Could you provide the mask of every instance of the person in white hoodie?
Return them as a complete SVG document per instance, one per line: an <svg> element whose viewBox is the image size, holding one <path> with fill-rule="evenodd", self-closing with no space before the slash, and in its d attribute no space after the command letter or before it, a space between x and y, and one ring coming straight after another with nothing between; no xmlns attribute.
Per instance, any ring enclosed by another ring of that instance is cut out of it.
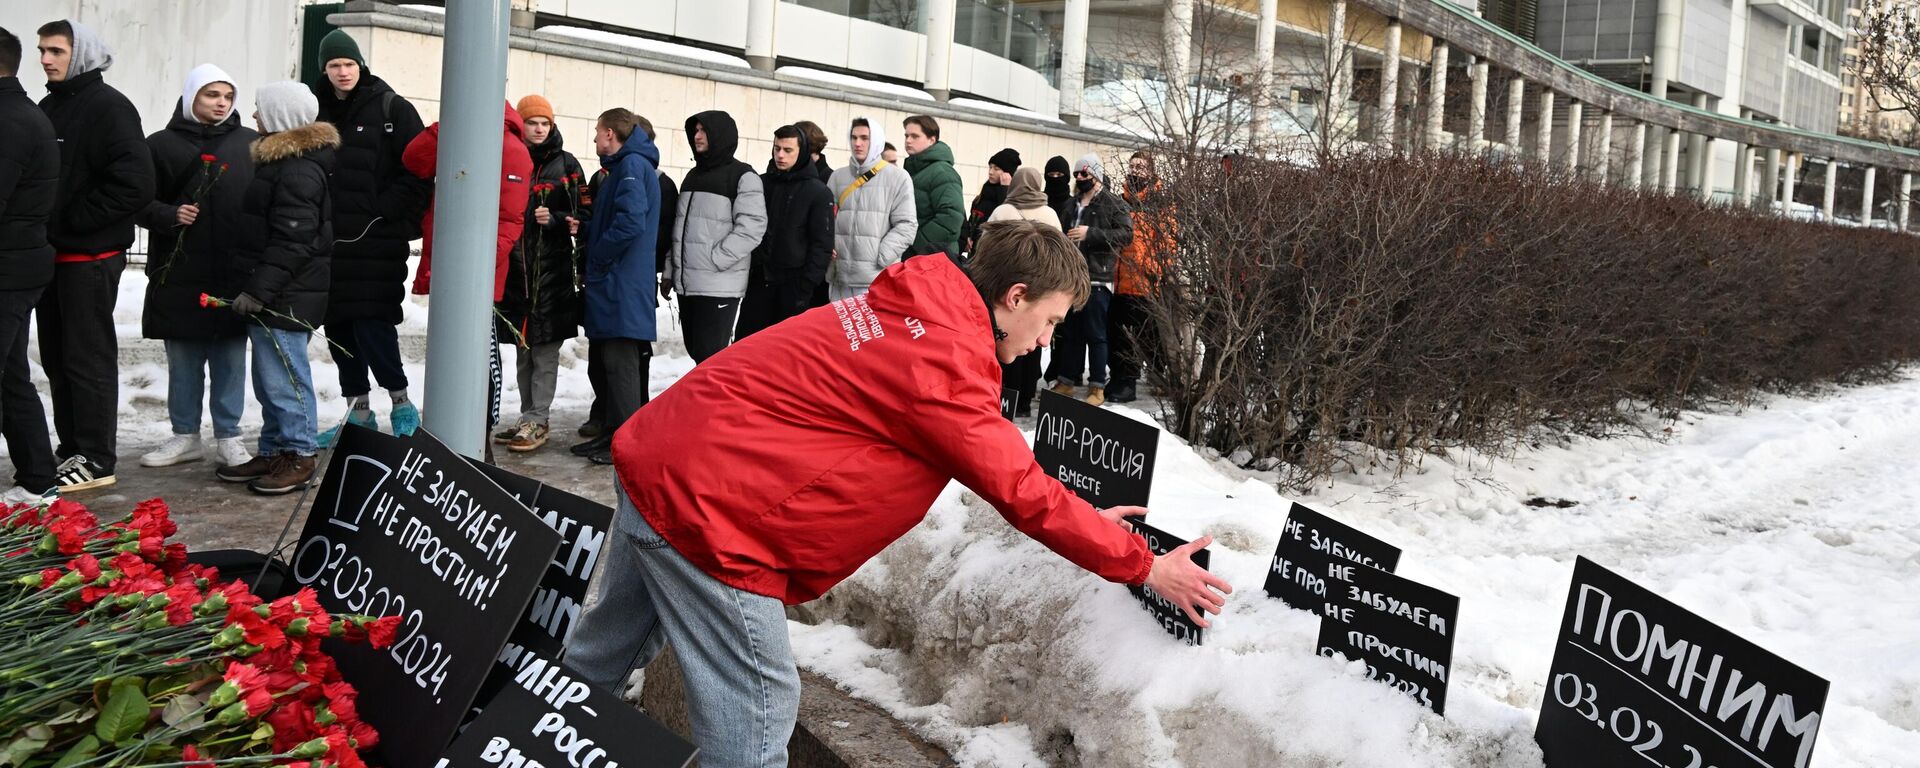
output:
<svg viewBox="0 0 1920 768"><path fill-rule="evenodd" d="M911 178L904 169L881 159L885 143L883 122L861 117L853 120L849 132L853 163L832 173L829 185L838 209L834 223L834 255L828 269L829 300L837 301L864 293L882 269L900 261L917 234L918 222Z"/></svg>
<svg viewBox="0 0 1920 768"><path fill-rule="evenodd" d="M245 403L247 331L240 318L230 312L203 306L198 296L234 297L238 285L231 266L245 193L253 175L250 146L258 134L241 124L234 78L210 62L188 72L180 102L166 128L147 137L156 182L153 197L135 219L151 233L146 271L149 276L142 311L142 335L165 343L168 365L168 410L174 437L139 459L142 466L161 467L199 460L207 454L201 437L203 404L210 405L219 466L238 466L252 460L242 442L240 420Z"/></svg>

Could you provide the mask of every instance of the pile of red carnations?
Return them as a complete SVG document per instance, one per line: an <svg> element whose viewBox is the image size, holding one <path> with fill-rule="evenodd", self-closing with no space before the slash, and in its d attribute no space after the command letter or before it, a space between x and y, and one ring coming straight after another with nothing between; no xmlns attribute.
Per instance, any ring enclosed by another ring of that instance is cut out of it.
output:
<svg viewBox="0 0 1920 768"><path fill-rule="evenodd" d="M248 766L286 765L295 768L363 768L359 753L376 745L378 736L356 714L354 690L320 646L325 638L390 645L399 619L327 614L309 589L268 603L237 581L223 581L214 570L188 563L185 545L166 542L177 530L163 501L142 502L126 519L103 524L81 504L62 500L47 506L0 506L0 768L86 768Z"/></svg>

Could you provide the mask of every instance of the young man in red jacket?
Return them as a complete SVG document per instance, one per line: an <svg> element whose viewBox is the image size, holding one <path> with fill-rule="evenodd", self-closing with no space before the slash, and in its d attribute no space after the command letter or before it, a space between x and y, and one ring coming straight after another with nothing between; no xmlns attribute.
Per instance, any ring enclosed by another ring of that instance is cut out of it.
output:
<svg viewBox="0 0 1920 768"><path fill-rule="evenodd" d="M946 259L915 259L887 268L865 294L833 303L751 336L707 360L628 420L614 438L618 507L602 599L586 613L568 641L566 661L598 684L614 690L671 642L686 681L693 734L706 768L785 767L787 743L797 716L799 681L787 634L784 606L814 600L916 524L949 481L957 479L995 507L1011 524L1081 567L1111 581L1150 586L1205 626L1203 612L1218 613L1232 587L1191 563L1191 554L1211 542L1206 536L1159 558L1119 520L1144 508L1094 509L1041 470L1020 431L999 415L1000 365L1049 342L1054 327L1089 293L1085 261L1062 233L1030 221L1006 221L983 226L977 254L965 273Z"/></svg>

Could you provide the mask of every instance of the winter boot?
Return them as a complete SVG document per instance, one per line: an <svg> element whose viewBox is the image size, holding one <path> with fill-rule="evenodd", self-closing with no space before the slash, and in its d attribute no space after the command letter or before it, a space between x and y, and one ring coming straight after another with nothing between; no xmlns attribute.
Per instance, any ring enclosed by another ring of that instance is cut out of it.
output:
<svg viewBox="0 0 1920 768"><path fill-rule="evenodd" d="M316 459L312 456L301 456L294 454L282 454L274 458L269 473L252 481L248 486L251 491L263 495L281 495L305 488L315 473Z"/></svg>
<svg viewBox="0 0 1920 768"><path fill-rule="evenodd" d="M1108 401L1118 403L1129 403L1137 401L1137 387L1132 384L1122 383L1109 388L1106 393Z"/></svg>
<svg viewBox="0 0 1920 768"><path fill-rule="evenodd" d="M1070 397L1074 395L1077 385L1061 380L1049 389L1055 393Z"/></svg>
<svg viewBox="0 0 1920 768"><path fill-rule="evenodd" d="M320 434L317 438L317 446L322 449L330 449L336 444L345 424L350 424L378 431L377 419L373 412L369 409L350 410L343 424L335 426Z"/></svg>
<svg viewBox="0 0 1920 768"><path fill-rule="evenodd" d="M404 402L395 405L390 415L390 422L395 436L404 437L412 435L421 426L421 416L417 407L412 402Z"/></svg>
<svg viewBox="0 0 1920 768"><path fill-rule="evenodd" d="M231 466L224 466L216 470L215 474L218 479L226 482L247 483L269 474L273 467L275 456L269 455L254 456L249 460L240 464Z"/></svg>
<svg viewBox="0 0 1920 768"><path fill-rule="evenodd" d="M156 450L146 453L140 457L140 465L146 467L165 467L200 460L205 456L205 448L199 434L176 434Z"/></svg>
<svg viewBox="0 0 1920 768"><path fill-rule="evenodd" d="M1105 387L1102 385L1091 385L1089 388L1089 393L1085 400L1089 405L1096 406L1104 405L1107 401L1105 394Z"/></svg>

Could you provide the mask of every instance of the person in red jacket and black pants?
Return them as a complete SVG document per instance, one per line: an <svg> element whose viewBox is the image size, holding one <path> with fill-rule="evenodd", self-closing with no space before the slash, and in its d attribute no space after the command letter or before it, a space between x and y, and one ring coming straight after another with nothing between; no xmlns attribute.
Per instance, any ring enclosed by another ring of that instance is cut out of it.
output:
<svg viewBox="0 0 1920 768"><path fill-rule="evenodd" d="M523 233L530 178L533 172L533 163L524 139L524 122L513 104L504 104L501 175L498 208L493 303L503 298L507 279L509 254ZM432 180L437 170L438 135L439 122L435 122L414 138L403 152L403 163L408 171L419 178ZM434 211L429 207L422 223L424 238L422 256L413 287L413 294L429 294L434 240L433 223ZM497 339L490 346L490 403L486 433L491 433L498 421L502 380L502 363ZM489 329L497 334L497 325L489 320ZM487 457L491 457L491 441L487 444Z"/></svg>
<svg viewBox="0 0 1920 768"><path fill-rule="evenodd" d="M1120 518L1147 513L1142 507L1093 508L1043 472L1018 428L999 415L1000 365L1049 342L1054 326L1089 295L1086 261L1059 230L1023 220L988 223L966 273L946 259L914 259L886 268L867 293L819 308L742 340L709 358L627 421L613 439L618 503L602 599L587 611L567 642L565 660L591 681L616 691L635 667L644 667L669 642L684 670L694 740L709 768L786 765L785 749L798 713L799 679L789 642L784 606L814 600L919 522L949 481L957 479L996 508L1012 525L1074 563L1110 581L1147 585L1206 627L1202 612L1218 613L1231 586L1191 563L1207 536L1157 558Z"/></svg>

